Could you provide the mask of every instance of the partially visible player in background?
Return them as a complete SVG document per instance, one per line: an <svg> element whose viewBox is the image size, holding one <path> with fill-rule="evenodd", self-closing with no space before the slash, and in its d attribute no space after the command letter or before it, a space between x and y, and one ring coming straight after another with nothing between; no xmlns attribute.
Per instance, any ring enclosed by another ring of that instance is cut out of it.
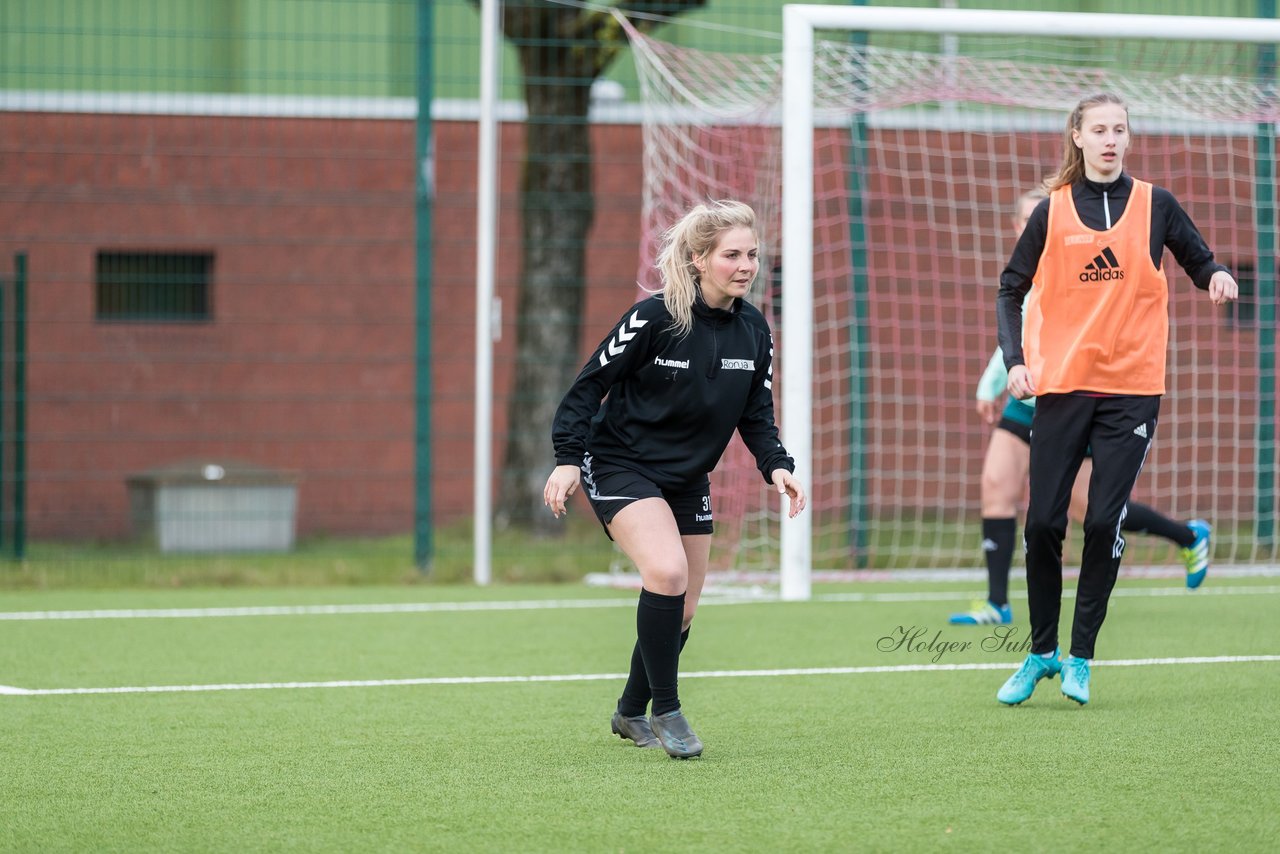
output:
<svg viewBox="0 0 1280 854"><path fill-rule="evenodd" d="M981 480L982 544L988 571L988 592L985 601L975 602L969 611L952 614L949 623L960 625L1008 624L1014 619L1008 596L1008 582L1017 536L1017 512L1027 490L1030 459L1030 438L1035 398L1023 402L1009 396L997 423L998 402L1005 392L1007 377L1002 350L998 346L977 386L977 412L988 425L995 424L984 460ZM1186 570L1186 587L1196 589L1203 581L1209 566L1211 526L1199 518L1183 524L1163 515L1150 506L1130 501L1122 528L1125 532L1144 533L1165 538L1178 545ZM1091 457L1084 458L1070 497L1069 518L1078 524L1084 522L1092 463ZM1016 202L1012 221L1015 238L1020 237L1033 210L1048 194L1040 188L1024 192Z"/></svg>
<svg viewBox="0 0 1280 854"><path fill-rule="evenodd" d="M996 693L999 702L1014 705L1029 699L1038 681L1060 674L1062 695L1083 705L1090 701L1090 665L1126 544L1120 531L1130 495L1155 437L1164 385L1168 344L1168 283L1162 264L1165 247L1215 306L1236 300L1238 283L1214 256L1185 210L1168 190L1128 176L1122 166L1130 142L1129 111L1123 100L1110 92L1081 98L1066 119L1062 164L1046 185L1050 197L1037 204L1001 276L996 304L999 341L1008 371L1008 393L1021 401L1037 397L1030 446L1030 494L1025 530L1031 653ZM1079 468L1090 449L1093 459L1069 656L1059 661L1058 632L1062 598L1062 549L1072 488Z"/></svg>
<svg viewBox="0 0 1280 854"><path fill-rule="evenodd" d="M677 682L679 662L708 568L713 511L709 477L736 430L755 459L764 481L789 498L789 514L794 517L806 506L803 488L793 473L794 463L779 440L772 394L773 339L765 317L745 299L760 267L754 210L741 202L721 201L696 206L665 233L657 264L663 291L629 308L596 350L563 399L552 423L556 465L545 486L543 499L557 517L565 511L565 502L583 482L589 502L608 534L636 565L643 582L637 609L636 636L629 675L611 722L612 732L642 747L661 747L673 758L700 756L704 746L681 711Z"/></svg>

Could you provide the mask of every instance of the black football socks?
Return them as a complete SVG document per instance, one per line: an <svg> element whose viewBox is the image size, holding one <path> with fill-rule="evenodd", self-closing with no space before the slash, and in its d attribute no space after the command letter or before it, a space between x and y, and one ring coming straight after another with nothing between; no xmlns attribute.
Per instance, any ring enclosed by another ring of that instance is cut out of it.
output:
<svg viewBox="0 0 1280 854"><path fill-rule="evenodd" d="M668 596L642 589L637 608L637 643L652 696L652 714L659 715L679 708L677 677L685 598L685 593Z"/></svg>
<svg viewBox="0 0 1280 854"><path fill-rule="evenodd" d="M629 674L617 707L618 712L625 716L632 717L646 714L651 697L651 692L647 671L646 673L638 640L633 649ZM687 642L690 630L686 628L680 635L679 650L682 652Z"/></svg>
<svg viewBox="0 0 1280 854"><path fill-rule="evenodd" d="M1185 548L1194 544L1196 535L1187 525L1164 516L1152 507L1130 501L1127 506L1127 513L1121 526L1123 531L1149 534L1169 540Z"/></svg>
<svg viewBox="0 0 1280 854"><path fill-rule="evenodd" d="M989 589L988 598L992 604L1002 607L1008 604L1008 584L1016 534L1016 518L983 518L982 522L983 548L987 564Z"/></svg>

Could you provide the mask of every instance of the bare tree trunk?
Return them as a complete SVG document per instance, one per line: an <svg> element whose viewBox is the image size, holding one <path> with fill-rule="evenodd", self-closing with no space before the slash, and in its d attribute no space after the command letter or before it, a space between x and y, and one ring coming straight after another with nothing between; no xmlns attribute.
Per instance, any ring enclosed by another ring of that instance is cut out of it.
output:
<svg viewBox="0 0 1280 854"><path fill-rule="evenodd" d="M591 84L626 46L625 34L609 12L582 9L541 0L508 0L503 9L504 32L518 50L528 109L526 151L521 188L522 240L518 306L515 390L508 409L508 435L498 500L497 524L521 526L544 535L563 531L542 503L543 485L554 464L549 430L556 408L579 370L579 347L585 292L585 261L588 235L594 216L588 112ZM671 16L703 5L707 0L632 0L631 9ZM643 32L657 24L653 19L639 19L633 23Z"/></svg>
<svg viewBox="0 0 1280 854"><path fill-rule="evenodd" d="M541 47L521 51L526 78L526 100L529 108L527 152L521 186L522 254L517 321L517 364L499 503L499 523L531 528L534 532L551 533L562 529L542 503L543 485L554 463L549 431L557 405L579 370L580 327L585 295L586 240L594 216L589 129L587 122L590 88L581 78L559 78L546 67L555 63L555 52Z"/></svg>

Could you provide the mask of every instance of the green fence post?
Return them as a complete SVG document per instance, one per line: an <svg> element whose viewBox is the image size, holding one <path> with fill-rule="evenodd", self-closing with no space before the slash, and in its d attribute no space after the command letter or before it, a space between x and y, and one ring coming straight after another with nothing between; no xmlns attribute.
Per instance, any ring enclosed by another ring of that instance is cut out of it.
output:
<svg viewBox="0 0 1280 854"><path fill-rule="evenodd" d="M1275 321L1276 269L1276 196L1275 192L1276 170L1275 155L1276 139L1274 122L1259 122L1255 134L1255 216L1257 256L1256 277L1258 369L1257 479L1255 532L1257 543L1270 549L1274 544L1275 533L1276 383ZM1275 98L1276 49L1273 44L1259 47L1258 72L1271 96ZM1258 18L1275 18L1276 0L1258 0Z"/></svg>
<svg viewBox="0 0 1280 854"><path fill-rule="evenodd" d="M4 333L6 321L8 281L0 275L0 552L5 548L8 537L9 505L9 490L6 475L6 464L10 439L9 421L10 415L8 402L5 398L6 376L10 366Z"/></svg>
<svg viewBox="0 0 1280 854"><path fill-rule="evenodd" d="M850 287L853 297L849 352L851 377L849 442L851 467L848 486L850 507L847 523L850 529L850 547L855 568L864 568L868 565L870 512L866 471L868 462L867 433L869 398L866 375L870 348L870 321L869 317L865 211L862 179L865 163L867 129L865 114L859 112L850 125L850 168L848 172L847 190L851 253ZM850 36L855 44L866 45L867 33L855 33ZM852 0L851 5L866 6L865 0Z"/></svg>
<svg viewBox="0 0 1280 854"><path fill-rule="evenodd" d="M434 167L431 114L433 95L433 0L417 0L416 83L417 96L415 225L416 233L416 282L415 481L414 562L424 573L429 572L434 552L432 518L431 397L432 386L431 331L431 219L434 188Z"/></svg>
<svg viewBox="0 0 1280 854"><path fill-rule="evenodd" d="M26 309L27 259L26 253L17 253L15 257L14 292L14 403L13 440L13 541L12 552L15 559L25 558L26 534L25 506L26 502L26 450L27 440L26 417L26 328L27 322Z"/></svg>

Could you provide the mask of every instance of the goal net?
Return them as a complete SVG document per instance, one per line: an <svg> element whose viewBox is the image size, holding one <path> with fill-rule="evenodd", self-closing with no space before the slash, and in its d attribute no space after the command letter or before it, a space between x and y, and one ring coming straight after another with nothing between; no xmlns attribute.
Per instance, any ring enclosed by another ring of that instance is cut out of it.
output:
<svg viewBox="0 0 1280 854"><path fill-rule="evenodd" d="M718 526L716 566L801 573L803 597L811 570L980 567L980 472L991 428L975 412L975 386L996 345L994 305L998 279L1014 243L1011 220L1016 198L1054 172L1061 156L1066 115L1082 96L1106 89L1128 101L1133 137L1125 170L1172 191L1242 286L1239 304L1215 308L1165 251L1172 317L1167 383L1158 436L1134 496L1178 519L1207 518L1215 525L1214 562L1254 564L1272 559L1275 518L1274 332L1276 99L1273 21L930 10L815 6L801 41L774 55L728 55L698 51L630 32L644 103L644 223L641 281L650 281L658 234L691 205L706 198L739 197L758 209L764 262L752 299L771 319L779 351L774 374L783 440L799 459L811 507L803 526L785 520L737 440L713 477ZM1178 555L1168 542L1131 536L1126 566L1174 564ZM784 89L784 54L793 88L797 55L805 59L801 85L813 101ZM990 20L1006 32L982 32Z"/></svg>

